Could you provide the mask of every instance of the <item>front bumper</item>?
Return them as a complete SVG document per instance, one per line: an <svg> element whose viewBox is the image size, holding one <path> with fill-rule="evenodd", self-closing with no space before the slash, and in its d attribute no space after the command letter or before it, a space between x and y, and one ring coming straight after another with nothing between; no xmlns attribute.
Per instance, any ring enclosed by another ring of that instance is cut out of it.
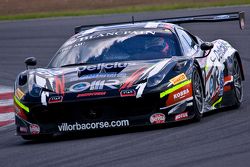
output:
<svg viewBox="0 0 250 167"><path fill-rule="evenodd" d="M178 89L167 95L163 98L161 98L159 93L145 94L142 98L130 97L122 97L106 98L77 101L54 103L44 106L40 104L34 104L30 105L29 112L25 112L25 119L16 114L16 119L17 135L26 135L49 134L74 132L98 129L103 129L127 127L141 126L157 124L169 123L192 118L194 115L193 111L192 100L190 96L184 96L184 100L176 100L172 105L173 97L179 92L190 88L186 86Z"/></svg>

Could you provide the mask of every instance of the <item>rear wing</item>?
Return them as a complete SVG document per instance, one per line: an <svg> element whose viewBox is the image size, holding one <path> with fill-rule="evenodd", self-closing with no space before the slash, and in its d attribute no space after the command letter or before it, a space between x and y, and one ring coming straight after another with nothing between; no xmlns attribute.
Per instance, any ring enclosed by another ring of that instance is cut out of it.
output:
<svg viewBox="0 0 250 167"><path fill-rule="evenodd" d="M134 17L132 15L132 19L129 23L129 21L125 22L107 23L103 24L87 25L84 25L76 27L75 28L75 34L76 34L84 30L99 26L107 26L125 24L130 24L148 22L152 22L150 21L156 22L160 22L177 24L190 23L209 22L218 22L233 21L237 21L238 19L240 28L241 29L243 30L245 26L245 12L242 11L240 12L225 13L215 14L200 15L192 16L179 17L171 18L155 19L141 20L135 21Z"/></svg>

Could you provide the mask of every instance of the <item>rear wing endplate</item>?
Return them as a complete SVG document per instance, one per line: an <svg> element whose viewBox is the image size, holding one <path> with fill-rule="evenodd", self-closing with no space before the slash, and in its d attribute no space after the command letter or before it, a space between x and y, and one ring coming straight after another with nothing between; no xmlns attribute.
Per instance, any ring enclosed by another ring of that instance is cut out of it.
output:
<svg viewBox="0 0 250 167"><path fill-rule="evenodd" d="M87 29L99 26L107 26L125 24L130 24L148 22L152 22L150 21L156 22L160 22L177 24L190 23L209 22L218 22L233 21L237 21L238 19L240 28L241 29L243 30L245 26L245 12L242 11L240 12L225 13L215 14L199 15L193 16L177 17L173 18L153 19L143 20L135 21L133 16L131 21L123 22L108 23L102 24L88 25L84 25L76 27L75 28L75 34Z"/></svg>

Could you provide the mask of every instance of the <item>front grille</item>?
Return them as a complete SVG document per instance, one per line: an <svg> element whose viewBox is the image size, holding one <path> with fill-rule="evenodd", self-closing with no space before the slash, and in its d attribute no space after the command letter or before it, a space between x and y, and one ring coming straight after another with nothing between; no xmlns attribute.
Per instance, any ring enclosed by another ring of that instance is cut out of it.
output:
<svg viewBox="0 0 250 167"><path fill-rule="evenodd" d="M114 98L104 99L92 101L86 101L66 103L62 103L52 104L47 107L40 107L32 108L31 112L33 121L40 123L55 123L75 121L89 121L101 119L105 120L112 119L119 119L136 116L146 115L159 108L158 104L159 100L159 96L155 95L152 95L137 99L134 97Z"/></svg>

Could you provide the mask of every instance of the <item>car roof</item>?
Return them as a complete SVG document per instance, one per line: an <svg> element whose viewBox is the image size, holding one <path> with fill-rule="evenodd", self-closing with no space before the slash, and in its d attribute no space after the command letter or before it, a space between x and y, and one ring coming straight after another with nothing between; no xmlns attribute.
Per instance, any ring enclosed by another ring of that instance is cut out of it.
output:
<svg viewBox="0 0 250 167"><path fill-rule="evenodd" d="M87 35L98 32L106 31L110 31L120 29L153 29L164 28L172 30L176 27L180 27L179 26L174 24L161 22L141 22L143 23L138 23L122 24L107 26L100 26L85 30L78 33L79 34L82 36Z"/></svg>

